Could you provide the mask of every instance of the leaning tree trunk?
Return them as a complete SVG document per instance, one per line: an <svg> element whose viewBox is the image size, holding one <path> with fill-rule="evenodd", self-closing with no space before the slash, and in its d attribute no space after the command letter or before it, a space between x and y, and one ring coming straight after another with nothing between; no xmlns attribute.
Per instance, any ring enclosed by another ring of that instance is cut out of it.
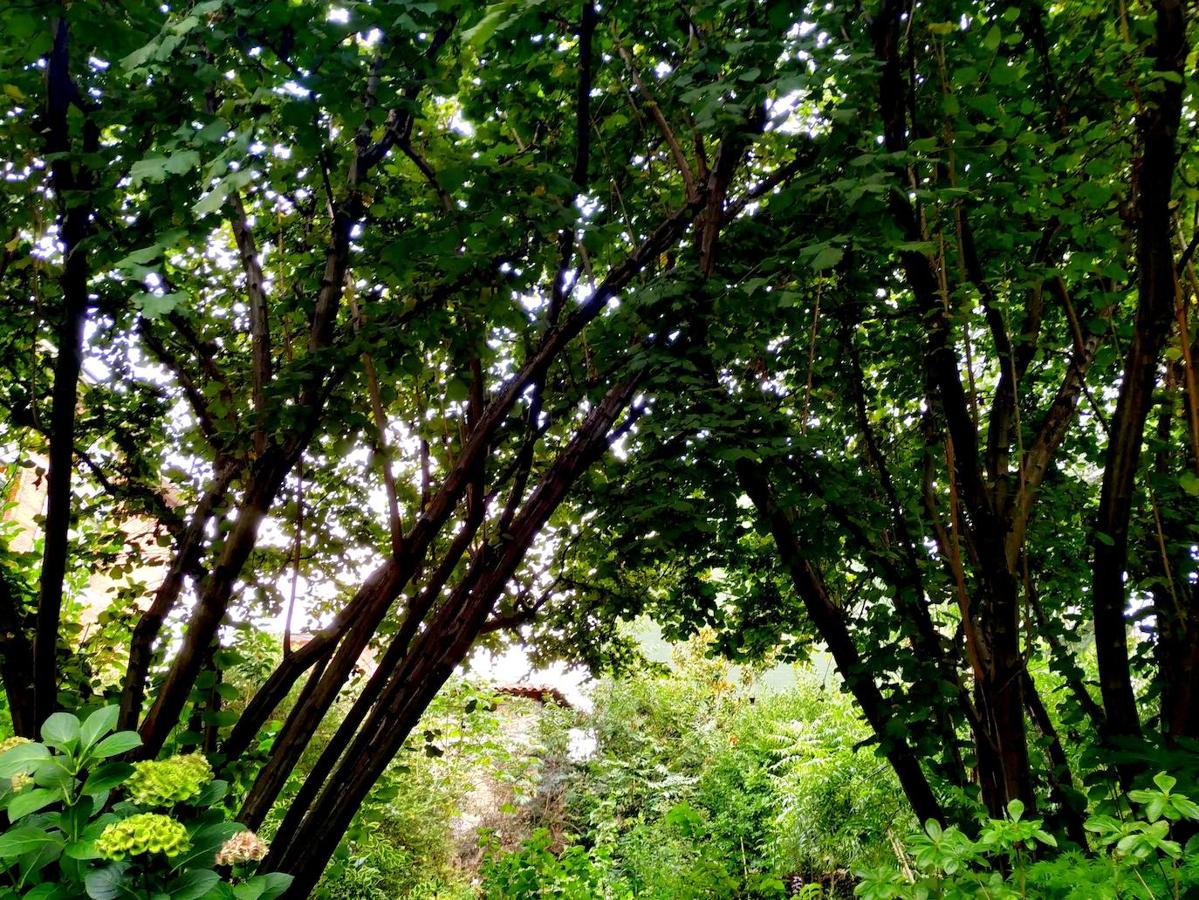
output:
<svg viewBox="0 0 1199 900"><path fill-rule="evenodd" d="M615 385L589 415L513 521L512 526L498 545L487 545L475 554L468 572L395 671L372 712L298 828L276 840L262 866L266 870L280 870L295 876L288 897L307 898L363 800L416 726L425 709L474 644L502 590L514 574L536 536L582 473L606 451L612 426L633 395L641 376L633 376Z"/></svg>

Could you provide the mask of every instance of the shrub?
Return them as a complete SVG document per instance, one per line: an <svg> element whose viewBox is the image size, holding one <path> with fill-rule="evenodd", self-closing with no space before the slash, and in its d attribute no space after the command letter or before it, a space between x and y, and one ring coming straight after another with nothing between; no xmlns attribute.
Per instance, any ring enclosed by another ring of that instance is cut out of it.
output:
<svg viewBox="0 0 1199 900"><path fill-rule="evenodd" d="M1193 823L1199 822L1199 805L1175 789L1177 781L1163 772L1153 778L1153 788L1129 791L1121 804L1130 812L1122 817L1102 814L1089 816L1084 827L1092 837L1091 847L1057 853L1057 840L1044 830L1041 819L1025 817L1023 803L1011 801L1006 819L986 819L977 839L972 839L956 827L943 828L933 820L907 841L911 862L905 872L890 866L862 872L856 895L871 900L925 900L982 896L997 898L1037 897L1046 900L1098 900L1102 898L1180 898L1193 895L1199 884L1199 837L1192 837L1184 849L1172 834L1194 831Z"/></svg>
<svg viewBox="0 0 1199 900"><path fill-rule="evenodd" d="M8 740L0 757L0 807L6 810L12 826L0 835L0 872L12 895L47 900L168 897L177 900L270 900L286 890L291 877L275 873L244 877L235 868L232 882L223 880L214 867L220 854L228 864L252 859L239 851L253 842L243 826L227 821L220 804L228 785L214 779L207 761L196 755L130 765L118 759L141 744L135 732L113 732L119 710L112 705L94 713L83 722L70 713L55 713L41 728L42 741Z"/></svg>

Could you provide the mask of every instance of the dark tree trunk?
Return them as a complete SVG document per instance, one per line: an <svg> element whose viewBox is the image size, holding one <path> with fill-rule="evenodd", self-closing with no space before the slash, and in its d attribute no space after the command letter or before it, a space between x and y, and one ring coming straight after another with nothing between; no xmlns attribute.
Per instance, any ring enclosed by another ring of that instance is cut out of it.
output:
<svg viewBox="0 0 1199 900"><path fill-rule="evenodd" d="M1070 764L1049 713L1042 701L1031 676L1026 670L1024 674L1024 698L1028 708L1029 716L1046 745L1045 750L1049 768L1050 791L1057 807L1047 819L1050 828L1063 830L1072 842L1085 849L1088 845L1084 824L1085 802L1079 804L1070 792L1074 787Z"/></svg>
<svg viewBox="0 0 1199 900"><path fill-rule="evenodd" d="M82 363L84 330L88 306L89 263L84 243L92 232L92 209L85 198L92 181L83 162L73 169L68 111L72 105L84 107L70 73L69 34L65 18L56 21L54 40L46 71L46 153L52 155L51 179L59 210L59 238L64 258L60 282L62 296L53 387L47 485L47 505L36 630L33 647L35 718L40 722L57 709L57 651L62 601L69 547L68 536L72 512L72 481L78 381ZM99 130L85 114L82 153L94 153L99 147Z"/></svg>
<svg viewBox="0 0 1199 900"><path fill-rule="evenodd" d="M1139 174L1137 257L1139 280L1136 325L1127 354L1106 456L1100 502L1095 522L1092 604L1100 684L1109 736L1139 736L1140 722L1131 676L1125 615L1126 599L1124 580L1128 556L1128 528L1146 421L1152 405L1160 356L1172 323L1178 287L1172 245L1171 196L1176 157L1175 142L1180 120L1183 92L1183 70L1187 52L1185 11L1180 0L1159 0L1154 5L1156 12L1155 70L1173 74L1177 80L1165 80L1140 117L1140 132L1143 146ZM1126 782L1133 772L1125 765L1120 772Z"/></svg>
<svg viewBox="0 0 1199 900"><path fill-rule="evenodd" d="M29 616L25 609L18 591L10 580L13 576L9 572L0 570L0 669L14 731L17 736L36 738L39 723L35 711L32 679L33 675L32 650L27 634Z"/></svg>
<svg viewBox="0 0 1199 900"><path fill-rule="evenodd" d="M803 552L786 512L775 503L763 465L743 459L736 464L739 481L773 536L776 547L809 616L833 657L838 671L853 695L896 774L913 810L921 822L931 819L944 822L944 814L910 745L892 726L895 720L890 704L882 694L864 663L850 633L842 611L830 598L821 578Z"/></svg>
<svg viewBox="0 0 1199 900"><path fill-rule="evenodd" d="M287 897L307 898L367 793L396 754L437 692L468 653L505 585L512 577L534 539L578 478L607 449L610 429L634 392L640 377L634 376L614 386L590 414L523 507L498 546L488 545L476 554L468 573L415 642L405 660L390 679L374 709L297 829L275 841L261 868L287 872L295 877Z"/></svg>
<svg viewBox="0 0 1199 900"><path fill-rule="evenodd" d="M166 617L176 604L188 576L196 576L205 546L205 532L212 517L227 495L229 486L239 467L227 464L218 473L214 484L200 500L185 530L178 540L170 567L156 591L149 607L136 623L131 643L129 660L122 686L119 727L124 730L136 730L140 716L156 642Z"/></svg>

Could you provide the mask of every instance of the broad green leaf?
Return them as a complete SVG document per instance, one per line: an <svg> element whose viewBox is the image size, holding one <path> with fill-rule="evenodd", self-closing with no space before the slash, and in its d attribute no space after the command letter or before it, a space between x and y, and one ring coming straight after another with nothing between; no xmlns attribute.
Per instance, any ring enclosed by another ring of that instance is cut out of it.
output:
<svg viewBox="0 0 1199 900"><path fill-rule="evenodd" d="M92 900L115 900L122 892L122 885L130 864L126 861L111 864L103 868L94 870L86 876L85 884L88 897Z"/></svg>
<svg viewBox="0 0 1199 900"><path fill-rule="evenodd" d="M10 820L14 822L53 803L62 799L62 794L58 791L45 788L36 788L22 792L13 798L8 807L8 813Z"/></svg>
<svg viewBox="0 0 1199 900"><path fill-rule="evenodd" d="M830 246L822 249L814 256L812 263L812 268L819 271L835 266L842 258L844 254L843 250L839 248Z"/></svg>
<svg viewBox="0 0 1199 900"><path fill-rule="evenodd" d="M74 784L74 773L67 758L56 756L43 761L37 766L33 773L34 781L41 787L63 790Z"/></svg>
<svg viewBox="0 0 1199 900"><path fill-rule="evenodd" d="M9 830L0 835L0 860L8 860L23 856L49 846L64 843L58 835L49 833L44 828L28 825L23 825Z"/></svg>
<svg viewBox="0 0 1199 900"><path fill-rule="evenodd" d="M43 724L41 730L42 738L46 743L65 751L73 750L77 746L80 736L80 723L77 717L67 712L59 712L51 715Z"/></svg>
<svg viewBox="0 0 1199 900"><path fill-rule="evenodd" d="M110 735L98 743L91 754L98 759L102 759L124 754L141 746L142 742L140 737L136 732L128 731L123 731Z"/></svg>
<svg viewBox="0 0 1199 900"><path fill-rule="evenodd" d="M63 855L71 859L84 860L89 860L101 858L100 854L97 850L93 840L81 840L68 844L63 851Z"/></svg>
<svg viewBox="0 0 1199 900"><path fill-rule="evenodd" d="M208 894L220 881L220 877L215 871L208 869L192 869L171 882L169 886L169 896L174 900L196 900Z"/></svg>
<svg viewBox="0 0 1199 900"><path fill-rule="evenodd" d="M273 900L287 890L293 880L292 876L281 873L270 873L253 877L243 884L234 886L234 893L238 900Z"/></svg>
<svg viewBox="0 0 1199 900"><path fill-rule="evenodd" d="M89 749L103 736L113 730L116 726L119 715L119 707L115 705L109 705L92 713L84 722L80 729L80 736L83 748Z"/></svg>
<svg viewBox="0 0 1199 900"><path fill-rule="evenodd" d="M50 753L46 746L39 743L31 742L17 745L0 754L0 777L10 778L19 774L32 772L41 762L49 757Z"/></svg>
<svg viewBox="0 0 1199 900"><path fill-rule="evenodd" d="M127 763L119 762L109 762L95 768L89 772L82 789L84 795L95 795L112 789L125 781L132 772L132 766Z"/></svg>
<svg viewBox="0 0 1199 900"><path fill-rule="evenodd" d="M159 294L151 292L142 292L134 297L134 302L146 317L152 319L157 319L173 311L186 297L182 292L175 292Z"/></svg>
<svg viewBox="0 0 1199 900"><path fill-rule="evenodd" d="M510 0L490 6L486 15L476 24L463 32L462 36L464 41L469 45L479 48L488 43L497 30L506 22L511 15L515 4Z"/></svg>

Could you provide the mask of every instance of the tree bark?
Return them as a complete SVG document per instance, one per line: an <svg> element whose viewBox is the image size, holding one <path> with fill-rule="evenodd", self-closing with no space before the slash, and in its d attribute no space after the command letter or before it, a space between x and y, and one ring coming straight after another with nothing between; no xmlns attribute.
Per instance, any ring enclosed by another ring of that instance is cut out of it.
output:
<svg viewBox="0 0 1199 900"><path fill-rule="evenodd" d="M1128 556L1128 528L1133 502L1134 485L1141 454L1145 424L1151 408L1159 360L1172 323L1178 286L1173 254L1170 206L1176 157L1175 145L1183 99L1183 69L1187 53L1185 10L1180 0L1159 0L1154 5L1156 13L1154 70L1174 76L1178 81L1164 81L1140 116L1139 128L1143 147L1139 175L1137 236L1138 298L1135 329L1127 354L1108 446L1093 540L1092 605L1100 684L1109 736L1139 736L1140 722L1130 667L1125 616L1126 598L1124 579ZM1120 766L1122 779L1127 782L1133 773L1128 765Z"/></svg>
<svg viewBox="0 0 1199 900"><path fill-rule="evenodd" d="M594 408L523 507L499 545L490 545L475 555L470 571L414 644L403 665L395 672L374 710L298 828L274 843L262 866L264 871L279 870L295 876L286 897L307 898L361 803L413 729L427 705L470 650L499 595L516 570L539 531L579 477L607 448L610 428L631 397L641 376L632 376L614 386Z"/></svg>
<svg viewBox="0 0 1199 900"><path fill-rule="evenodd" d="M217 474L214 482L199 502L184 532L177 542L170 568L157 589L150 606L138 620L134 628L126 672L122 685L119 728L125 730L136 730L140 716L155 644L167 616L177 603L188 576L194 576L205 548L207 527L214 514L227 495L230 483L240 467L227 464Z"/></svg>
<svg viewBox="0 0 1199 900"><path fill-rule="evenodd" d="M879 689L863 661L850 633L842 611L829 596L823 580L806 556L796 537L789 517L773 498L767 475L762 464L742 459L736 463L738 479L774 538L776 547L810 619L834 658L838 671L856 700L897 777L913 810L921 822L931 819L943 822L945 818L940 804L933 792L914 752L903 735L889 703Z"/></svg>
<svg viewBox="0 0 1199 900"><path fill-rule="evenodd" d="M33 685L32 647L27 636L28 618L21 596L11 580L15 576L0 568L0 670L15 735L35 739L39 723L35 711Z"/></svg>
<svg viewBox="0 0 1199 900"><path fill-rule="evenodd" d="M70 73L69 27L65 17L56 20L54 39L46 70L46 153L51 156L51 181L60 212L58 238L62 245L63 267L59 280L62 296L53 387L47 483L47 505L36 630L33 647L35 719L42 721L57 709L57 647L69 545L69 533L72 511L72 480L78 383L82 363L84 329L87 317L90 268L85 243L93 231L91 206L86 196L93 182L84 162L73 168L68 111L73 104L85 110L82 153L95 153L99 145L99 130L86 111Z"/></svg>

